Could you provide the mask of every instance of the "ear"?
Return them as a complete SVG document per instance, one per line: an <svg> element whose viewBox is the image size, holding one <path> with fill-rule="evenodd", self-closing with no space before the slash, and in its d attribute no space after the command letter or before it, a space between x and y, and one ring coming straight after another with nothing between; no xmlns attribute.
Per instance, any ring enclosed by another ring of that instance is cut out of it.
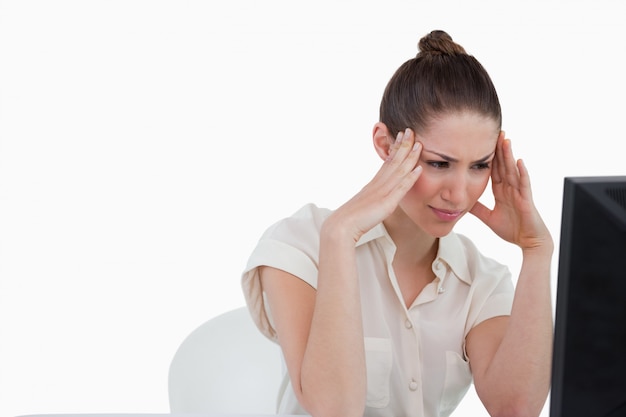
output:
<svg viewBox="0 0 626 417"><path fill-rule="evenodd" d="M377 153L381 159L386 160L389 155L391 150L391 146L395 140L391 135L387 127L383 122L379 122L374 125L373 130L373 143Z"/></svg>

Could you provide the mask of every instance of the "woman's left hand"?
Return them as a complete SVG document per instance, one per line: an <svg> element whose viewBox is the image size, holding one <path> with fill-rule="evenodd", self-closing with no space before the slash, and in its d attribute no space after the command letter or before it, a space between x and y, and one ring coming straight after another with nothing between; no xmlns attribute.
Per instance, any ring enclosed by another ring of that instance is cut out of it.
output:
<svg viewBox="0 0 626 417"><path fill-rule="evenodd" d="M504 132L500 132L496 147L496 153L493 163L491 176L492 188L495 201L493 209L487 208L484 204L477 202L470 212L481 220L501 238L517 245L523 250L546 247L551 249L553 244L549 231L535 207L532 196L529 174L522 160L514 160L510 139L505 139Z"/></svg>

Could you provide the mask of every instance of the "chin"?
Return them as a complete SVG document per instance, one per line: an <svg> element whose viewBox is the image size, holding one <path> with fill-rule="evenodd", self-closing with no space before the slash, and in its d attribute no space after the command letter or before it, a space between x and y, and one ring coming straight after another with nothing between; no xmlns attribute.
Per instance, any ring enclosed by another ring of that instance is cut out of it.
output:
<svg viewBox="0 0 626 417"><path fill-rule="evenodd" d="M449 227L448 228L444 228L439 227L435 228L430 228L425 230L427 234L433 237L434 238L439 238L444 237L451 233L451 231L454 229Z"/></svg>
<svg viewBox="0 0 626 417"><path fill-rule="evenodd" d="M438 238L442 238L450 234L451 233L453 229L451 229L446 232L448 233L441 233L433 234L433 237Z"/></svg>
<svg viewBox="0 0 626 417"><path fill-rule="evenodd" d="M437 224L425 229L427 233L436 238L444 237L450 234L453 230L457 222L452 223Z"/></svg>

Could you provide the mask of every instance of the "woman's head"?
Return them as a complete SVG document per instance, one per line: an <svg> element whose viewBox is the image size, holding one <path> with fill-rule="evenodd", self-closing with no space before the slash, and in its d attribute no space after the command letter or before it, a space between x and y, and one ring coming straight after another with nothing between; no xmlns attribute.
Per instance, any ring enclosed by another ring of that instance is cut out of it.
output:
<svg viewBox="0 0 626 417"><path fill-rule="evenodd" d="M502 117L498 97L494 86L486 70L474 57L470 55L444 31L433 31L421 39L418 44L419 52L415 58L409 60L399 67L386 86L380 106L380 122L385 124L392 138L396 137L397 133L411 127L418 134L426 130L431 122L439 117L454 113L470 112L493 120L500 130Z"/></svg>

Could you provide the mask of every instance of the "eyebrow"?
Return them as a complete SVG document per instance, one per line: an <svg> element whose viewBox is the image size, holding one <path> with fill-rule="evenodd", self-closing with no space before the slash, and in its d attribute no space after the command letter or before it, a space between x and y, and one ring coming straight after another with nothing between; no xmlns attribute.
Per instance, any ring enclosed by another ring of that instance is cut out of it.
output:
<svg viewBox="0 0 626 417"><path fill-rule="evenodd" d="M444 160L448 162L452 162L455 163L459 161L457 159L441 153L427 149L424 149L425 152L431 153L436 155L440 157ZM472 164L480 163L484 163L485 162L493 155L494 155L495 151L492 152L479 160L477 160L472 162Z"/></svg>

